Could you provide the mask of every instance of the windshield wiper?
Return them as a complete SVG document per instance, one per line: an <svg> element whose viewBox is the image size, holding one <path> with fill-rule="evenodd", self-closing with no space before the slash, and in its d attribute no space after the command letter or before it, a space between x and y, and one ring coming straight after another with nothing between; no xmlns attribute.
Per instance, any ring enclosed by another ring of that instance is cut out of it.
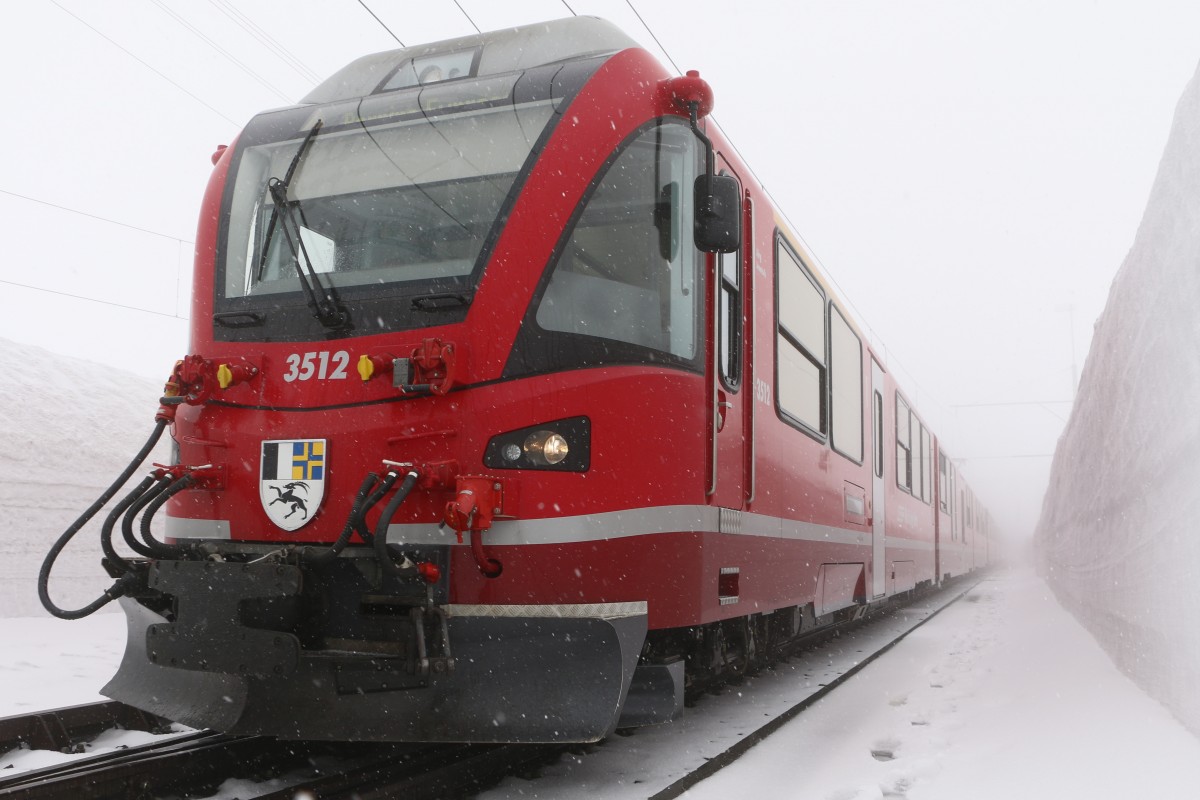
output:
<svg viewBox="0 0 1200 800"><path fill-rule="evenodd" d="M270 245L273 239L275 227L277 223L281 206L277 201L273 206L263 243L259 256L256 274L256 280L261 282L266 266ZM310 130L294 155L285 174L283 181L283 186L285 193L301 160L322 126L324 120L318 120ZM271 181L278 180L271 177Z"/></svg>
<svg viewBox="0 0 1200 800"><path fill-rule="evenodd" d="M292 255L298 279L305 294L308 304L316 317L325 327L332 329L350 327L349 315L338 301L332 286L326 287L320 279L305 245L302 233L303 213L298 200L289 202L287 195L288 188L298 166L323 124L323 120L318 120L309 132L295 154L283 179L273 177L268 180L267 187L273 201L273 207L259 259L257 279L261 281L277 224L281 228ZM296 217L298 210L301 218Z"/></svg>

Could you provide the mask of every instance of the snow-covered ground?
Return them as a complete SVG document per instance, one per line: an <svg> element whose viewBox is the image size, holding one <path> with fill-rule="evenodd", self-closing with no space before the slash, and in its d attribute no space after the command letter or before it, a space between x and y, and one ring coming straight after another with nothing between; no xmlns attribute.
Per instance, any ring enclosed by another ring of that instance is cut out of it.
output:
<svg viewBox="0 0 1200 800"><path fill-rule="evenodd" d="M832 800L870 800L893 797L914 800L1030 800L1146 798L1173 800L1200 796L1200 741L1117 670L1093 639L1058 605L1043 582L1024 569L990 579L914 633L827 698L735 764L686 795L691 800L740 796ZM871 753L891 753L892 760L881 761Z"/></svg>
<svg viewBox="0 0 1200 800"><path fill-rule="evenodd" d="M1062 798L1182 800L1200 795L1200 741L1117 670L1088 633L1059 606L1043 582L1026 569L1012 569L991 577L724 771L687 791L689 800L746 797L846 800L901 798L912 800L1058 800ZM125 633L120 614L102 614L74 623L42 618L0 620L0 638L7 644L0 666L0 716L98 699L97 690L116 667ZM583 797L598 800L647 797L647 787L673 780L671 765L689 757L683 726L617 737L584 756L563 758L535 780L511 778L481 796L486 800ZM723 704L756 703L760 694L778 694L781 682L810 680L802 672L781 669L716 698L707 698L688 714L709 714ZM18 752L0 756L0 767L31 768L61 758L54 753ZM99 748L142 741L144 734L109 734ZM218 797L247 796L245 782L231 782Z"/></svg>

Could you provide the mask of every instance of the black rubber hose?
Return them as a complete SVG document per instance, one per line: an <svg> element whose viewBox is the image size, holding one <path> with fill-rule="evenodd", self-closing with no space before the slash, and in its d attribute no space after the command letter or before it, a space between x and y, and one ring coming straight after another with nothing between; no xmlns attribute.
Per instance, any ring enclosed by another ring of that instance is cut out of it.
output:
<svg viewBox="0 0 1200 800"><path fill-rule="evenodd" d="M306 563L318 567L323 566L333 561L348 544L360 519L364 504L370 492L381 479L374 473L369 473L364 480L357 492L344 528L338 538L332 546L318 550L307 547L301 554Z"/></svg>
<svg viewBox="0 0 1200 800"><path fill-rule="evenodd" d="M139 554L147 558L154 558L159 556L151 546L137 538L132 525L140 512L170 486L173 480L170 475L165 475L157 479L156 483L145 492L126 510L121 524L123 537L129 547Z"/></svg>
<svg viewBox="0 0 1200 800"><path fill-rule="evenodd" d="M402 568L395 563L387 549L386 541L388 528L392 518L413 488L420 477L416 471L409 471L393 497L385 508L377 525L374 535L374 549L378 559L385 573L392 576L407 576L415 573L415 569Z"/></svg>
<svg viewBox="0 0 1200 800"><path fill-rule="evenodd" d="M107 517L102 528L101 537L102 550L107 559L125 572L131 572L131 566L124 558L117 553L112 543L112 534L116 523L123 513L148 490L155 480L154 475L147 475L131 492L114 507Z"/></svg>
<svg viewBox="0 0 1200 800"><path fill-rule="evenodd" d="M158 442L169 421L165 419L158 419L151 435L123 472L81 516L61 534L48 553L39 571L38 584L39 597L45 609L53 616L64 619L77 619L88 615L132 588L133 583L130 574L118 579L102 596L83 608L72 610L61 609L49 597L48 587L49 577L57 557L70 541L115 495L141 465Z"/></svg>
<svg viewBox="0 0 1200 800"><path fill-rule="evenodd" d="M169 499L180 492L189 488L196 482L192 474L185 474L169 485L165 490L158 492L156 497L147 505L140 524L140 530L143 540L154 553L157 558L167 559L178 558L184 553L185 548L180 546L167 544L156 540L150 528L153 517Z"/></svg>
<svg viewBox="0 0 1200 800"><path fill-rule="evenodd" d="M388 472L380 485L367 499L354 522L355 529L361 540L369 546L373 546L374 538L366 523L366 516L382 499L393 486L400 476L394 472Z"/></svg>

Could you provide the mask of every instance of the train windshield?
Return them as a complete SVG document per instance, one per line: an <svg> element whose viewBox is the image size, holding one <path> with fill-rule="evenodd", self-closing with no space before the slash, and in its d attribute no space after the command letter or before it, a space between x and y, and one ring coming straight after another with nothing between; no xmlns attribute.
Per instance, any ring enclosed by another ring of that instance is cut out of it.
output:
<svg viewBox="0 0 1200 800"><path fill-rule="evenodd" d="M217 292L241 309L281 307L301 303L311 288L327 292L352 309L355 296L365 299L398 294L429 294L439 289L471 289L480 253L527 158L552 117L552 106L549 100L371 124L360 121L338 127L316 119L284 140L251 144L241 152L230 202L222 285Z"/></svg>

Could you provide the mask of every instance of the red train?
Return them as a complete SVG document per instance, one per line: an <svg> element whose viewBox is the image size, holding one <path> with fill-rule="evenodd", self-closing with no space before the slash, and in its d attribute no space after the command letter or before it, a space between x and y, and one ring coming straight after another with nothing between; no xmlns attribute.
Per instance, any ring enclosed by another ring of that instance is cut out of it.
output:
<svg viewBox="0 0 1200 800"><path fill-rule="evenodd" d="M126 656L104 694L193 726L290 738L438 741L591 741L623 726L665 721L678 713L688 684L752 667L782 643L896 595L978 567L987 560L988 518L739 157L706 120L714 98L697 74L675 78L619 30L595 18L576 18L366 56L337 73L295 106L255 116L232 146L218 152L198 228L191 350L169 382L158 429L171 425L178 463L154 471L110 513L104 533L108 567L130 624ZM141 558L121 558L110 545L117 525ZM149 525L162 508L165 542Z"/></svg>

